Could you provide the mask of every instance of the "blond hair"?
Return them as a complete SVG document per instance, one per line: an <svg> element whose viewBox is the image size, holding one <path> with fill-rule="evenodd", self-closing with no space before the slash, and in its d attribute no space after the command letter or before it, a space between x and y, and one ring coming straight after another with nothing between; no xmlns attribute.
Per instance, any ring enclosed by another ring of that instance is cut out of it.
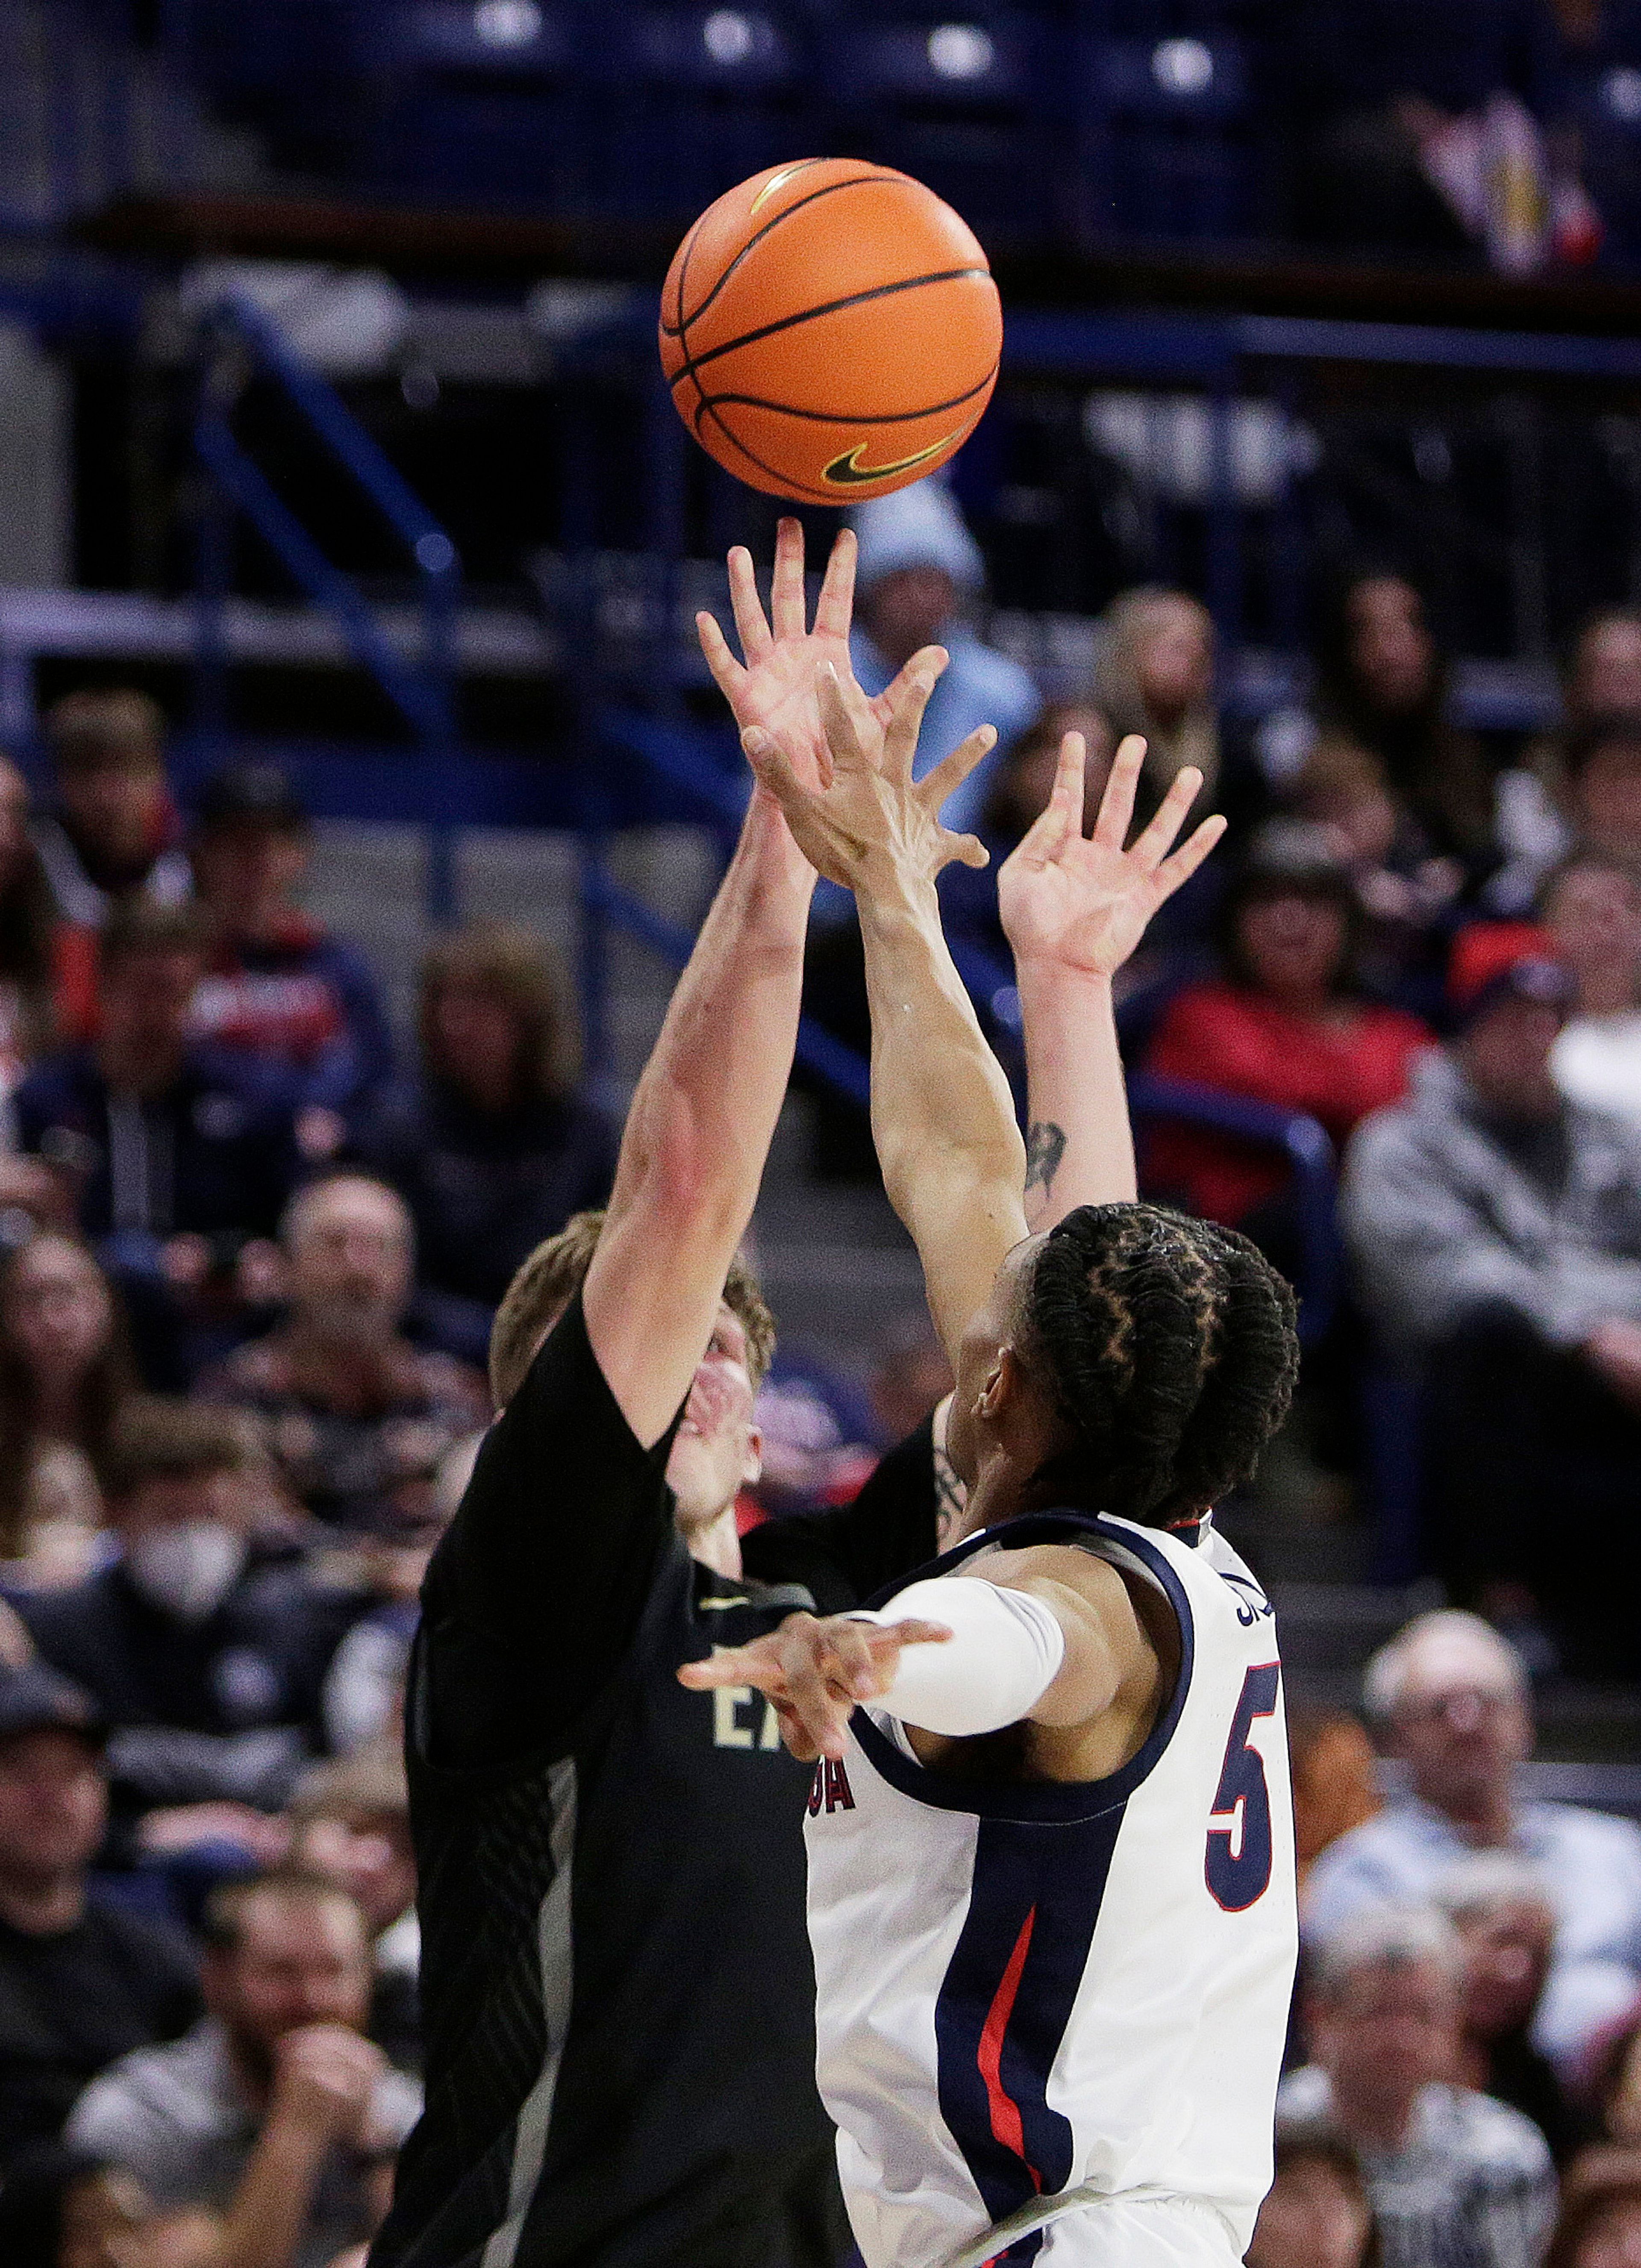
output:
<svg viewBox="0 0 1641 2268"><path fill-rule="evenodd" d="M497 1313L489 1342L489 1373L493 1404L500 1411L519 1388L548 1331L584 1283L607 1218L602 1209L577 1212L558 1234L542 1242L526 1258L510 1284ZM738 1253L730 1263L722 1296L746 1331L747 1367L754 1392L767 1373L776 1347L776 1323L752 1270Z"/></svg>

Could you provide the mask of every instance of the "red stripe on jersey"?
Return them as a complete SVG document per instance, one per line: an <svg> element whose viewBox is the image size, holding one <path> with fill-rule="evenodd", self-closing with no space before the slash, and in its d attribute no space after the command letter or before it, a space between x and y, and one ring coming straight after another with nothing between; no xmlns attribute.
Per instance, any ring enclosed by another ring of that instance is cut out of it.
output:
<svg viewBox="0 0 1641 2268"><path fill-rule="evenodd" d="M977 2060L987 2094L992 2133L997 2140L1026 2161L1023 2124L1020 2110L1001 2083L1000 2066L1004 2040L1018 1992L1036 1918L1034 1904L1026 1918L989 2011L980 2040ZM1041 2180L1036 2169L1027 2165L1034 2189L1041 2194Z"/></svg>

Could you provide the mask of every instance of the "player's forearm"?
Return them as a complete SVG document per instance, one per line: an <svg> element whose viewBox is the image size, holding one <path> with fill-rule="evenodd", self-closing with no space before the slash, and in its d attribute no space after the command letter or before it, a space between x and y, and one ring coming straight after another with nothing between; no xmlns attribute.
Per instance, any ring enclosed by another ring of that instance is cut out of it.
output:
<svg viewBox="0 0 1641 2268"><path fill-rule="evenodd" d="M636 1090L622 1146L610 1211L614 1218L645 1192L694 1223L707 1213L740 1216L737 1238L750 1211L790 1074L801 1002L804 942L814 873L792 843L776 807L762 793L754 797L732 860L677 986L652 1054Z"/></svg>
<svg viewBox="0 0 1641 2268"><path fill-rule="evenodd" d="M1025 1233L1020 1200L1025 1157L1007 1083L983 1035L945 944L933 883L887 868L858 894L872 1033L872 1124L887 1194L918 1248L938 1326L949 1348L985 1297L1003 1254Z"/></svg>
<svg viewBox="0 0 1641 2268"><path fill-rule="evenodd" d="M638 1440L647 1447L659 1439L680 1406L710 1336L729 1264L748 1223L792 1062L801 1001L803 944L813 873L793 846L776 806L755 795L736 852L680 983L630 1109L607 1219L584 1289L588 1336L606 1381Z"/></svg>
<svg viewBox="0 0 1641 2268"><path fill-rule="evenodd" d="M1137 1193L1133 1145L1109 978L1040 961L1017 967L1027 1063L1029 1128L1025 1192L1026 1218L1032 1232L1048 1229L1078 1205L1135 1201Z"/></svg>

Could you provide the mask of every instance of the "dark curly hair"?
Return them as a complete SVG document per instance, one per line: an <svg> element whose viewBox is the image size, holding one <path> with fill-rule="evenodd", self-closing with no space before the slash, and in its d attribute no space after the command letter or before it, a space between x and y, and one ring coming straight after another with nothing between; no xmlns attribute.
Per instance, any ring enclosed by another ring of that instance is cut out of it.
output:
<svg viewBox="0 0 1641 2268"><path fill-rule="evenodd" d="M1155 1204L1116 1204L1076 1209L1047 1237L1019 1295L1018 1351L1072 1432L1071 1442L1035 1473L1029 1493L1034 1506L1072 1506L1162 1528L1197 1518L1252 1471L1261 1449L1287 1413L1299 1361L1292 1290L1249 1240L1230 1229Z"/></svg>

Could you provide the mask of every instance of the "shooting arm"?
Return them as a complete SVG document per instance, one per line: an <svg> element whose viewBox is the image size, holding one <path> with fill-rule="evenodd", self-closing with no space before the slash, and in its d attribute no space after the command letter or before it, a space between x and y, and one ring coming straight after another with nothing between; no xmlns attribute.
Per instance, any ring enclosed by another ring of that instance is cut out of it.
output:
<svg viewBox="0 0 1641 2268"><path fill-rule="evenodd" d="M647 1447L661 1437L684 1398L713 1326L728 1265L748 1223L793 1059L800 1005L804 939L813 873L793 843L774 799L755 792L736 852L678 986L629 1114L605 1228L590 1269L583 1298L589 1336L602 1373L639 1442Z"/></svg>
<svg viewBox="0 0 1641 2268"><path fill-rule="evenodd" d="M1021 1197L1025 1158L1006 1080L985 1038L945 944L932 876L909 871L887 853L857 886L872 1030L872 1123L887 1195L918 1248L936 1327L952 1356L969 1320L986 1301L1003 1256L1027 1232Z"/></svg>

